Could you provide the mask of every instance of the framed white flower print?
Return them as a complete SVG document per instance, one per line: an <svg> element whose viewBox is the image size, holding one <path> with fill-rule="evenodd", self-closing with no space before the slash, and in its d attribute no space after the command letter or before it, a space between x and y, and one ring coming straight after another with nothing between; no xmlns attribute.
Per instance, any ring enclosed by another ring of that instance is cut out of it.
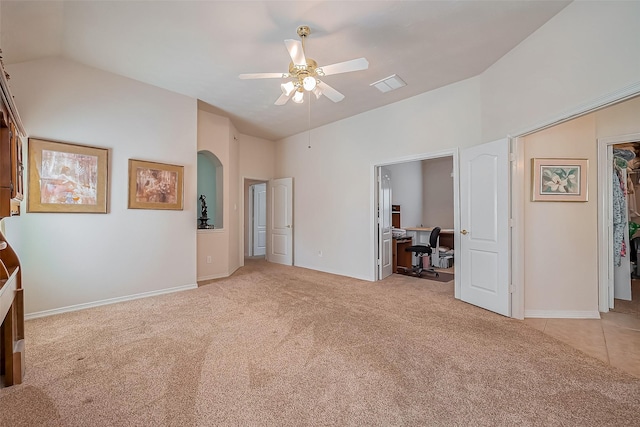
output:
<svg viewBox="0 0 640 427"><path fill-rule="evenodd" d="M588 199L588 159L532 158L532 201L569 201L586 202Z"/></svg>

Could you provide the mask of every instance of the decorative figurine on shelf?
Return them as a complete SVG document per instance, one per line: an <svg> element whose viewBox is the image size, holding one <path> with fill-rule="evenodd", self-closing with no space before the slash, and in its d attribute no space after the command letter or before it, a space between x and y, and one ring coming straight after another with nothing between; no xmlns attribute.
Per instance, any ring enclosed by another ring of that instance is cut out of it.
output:
<svg viewBox="0 0 640 427"><path fill-rule="evenodd" d="M199 199L201 203L201 215L199 219L200 223L198 226L199 229L209 229L214 228L214 226L208 224L208 220L209 220L208 216L206 200L205 201L206 197L204 194L200 195Z"/></svg>

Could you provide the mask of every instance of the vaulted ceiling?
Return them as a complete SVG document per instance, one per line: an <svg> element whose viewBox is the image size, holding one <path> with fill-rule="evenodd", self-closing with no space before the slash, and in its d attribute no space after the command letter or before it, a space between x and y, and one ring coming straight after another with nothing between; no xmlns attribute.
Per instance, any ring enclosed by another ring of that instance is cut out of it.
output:
<svg viewBox="0 0 640 427"><path fill-rule="evenodd" d="M192 1L4 1L0 3L0 43L6 64L58 56L200 99L231 119L241 133L275 140L301 132L315 127L371 110L481 73L565 7L570 1ZM281 94L280 79L242 80L237 77L242 73L265 72L287 73L290 59L283 40L297 38L296 27L307 24L312 30L305 47L306 55L322 66L365 56L370 63L367 70L328 76L323 80L346 96L337 104L324 97L300 104L273 105ZM408 85L394 91L382 93L369 84L394 74L399 75Z"/></svg>

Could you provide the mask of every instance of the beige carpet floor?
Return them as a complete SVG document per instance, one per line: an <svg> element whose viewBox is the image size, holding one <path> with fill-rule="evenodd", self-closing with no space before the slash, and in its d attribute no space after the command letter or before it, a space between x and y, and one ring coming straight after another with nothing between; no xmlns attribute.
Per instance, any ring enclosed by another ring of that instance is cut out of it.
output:
<svg viewBox="0 0 640 427"><path fill-rule="evenodd" d="M640 426L640 381L523 324L452 299L452 285L396 275L376 284L298 268L273 265L251 259L232 276L193 290L27 321L27 371L23 385L0 389L0 425L7 426L368 426L379 425L462 426Z"/></svg>

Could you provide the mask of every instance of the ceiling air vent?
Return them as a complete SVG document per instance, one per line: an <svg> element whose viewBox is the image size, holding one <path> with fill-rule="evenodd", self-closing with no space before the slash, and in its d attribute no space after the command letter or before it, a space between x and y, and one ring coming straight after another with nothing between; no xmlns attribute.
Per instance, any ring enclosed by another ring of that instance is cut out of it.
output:
<svg viewBox="0 0 640 427"><path fill-rule="evenodd" d="M397 89L401 87L406 86L406 84L400 77L395 74L380 80L369 85L375 87L383 93L391 91Z"/></svg>

